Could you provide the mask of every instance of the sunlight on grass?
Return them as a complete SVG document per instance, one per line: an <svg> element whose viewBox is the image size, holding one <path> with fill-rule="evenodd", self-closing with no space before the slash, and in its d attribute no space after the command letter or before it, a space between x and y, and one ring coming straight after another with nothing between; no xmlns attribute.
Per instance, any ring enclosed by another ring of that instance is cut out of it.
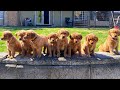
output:
<svg viewBox="0 0 120 90"><path fill-rule="evenodd" d="M96 47L95 51L98 51L98 48L100 44L101 44L106 40L108 33L109 28L89 28L91 29L85 28L64 28L66 29L71 33L76 32L81 33L83 37L82 42L83 43L85 39L85 36L90 33L94 33L99 39L99 40ZM48 34L57 32L60 28L33 28L27 27L29 28L17 27L0 27L0 38L2 35L3 31L8 30L12 31L13 35L14 33L14 36L17 31L25 29L26 30L32 29L39 34L48 35ZM5 41L0 41L0 52L6 52L7 50ZM120 47L119 48L120 50Z"/></svg>

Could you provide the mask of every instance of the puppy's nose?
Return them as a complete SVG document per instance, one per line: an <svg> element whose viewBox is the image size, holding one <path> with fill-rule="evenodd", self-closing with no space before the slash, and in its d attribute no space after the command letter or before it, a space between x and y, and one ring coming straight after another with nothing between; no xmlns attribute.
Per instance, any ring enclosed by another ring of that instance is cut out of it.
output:
<svg viewBox="0 0 120 90"><path fill-rule="evenodd" d="M93 43L94 42L90 43L93 44Z"/></svg>
<svg viewBox="0 0 120 90"><path fill-rule="evenodd" d="M115 37L117 37L116 35Z"/></svg>
<svg viewBox="0 0 120 90"><path fill-rule="evenodd" d="M62 37L65 38L65 36Z"/></svg>
<svg viewBox="0 0 120 90"><path fill-rule="evenodd" d="M21 38L18 40L23 40Z"/></svg>
<svg viewBox="0 0 120 90"><path fill-rule="evenodd" d="M78 41L74 42L77 43L77 42Z"/></svg>
<svg viewBox="0 0 120 90"><path fill-rule="evenodd" d="M56 40L51 40L54 41Z"/></svg>

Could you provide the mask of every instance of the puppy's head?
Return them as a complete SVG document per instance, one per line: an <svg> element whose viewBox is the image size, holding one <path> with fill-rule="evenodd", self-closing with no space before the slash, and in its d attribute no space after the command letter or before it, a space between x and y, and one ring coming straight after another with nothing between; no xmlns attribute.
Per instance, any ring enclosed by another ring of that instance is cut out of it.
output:
<svg viewBox="0 0 120 90"><path fill-rule="evenodd" d="M12 36L13 38L12 32L10 31L5 31L4 30L3 35L1 39L2 40L9 40Z"/></svg>
<svg viewBox="0 0 120 90"><path fill-rule="evenodd" d="M16 36L20 37L19 38L19 40L23 40L23 38L26 34L26 31L24 30L20 30L22 31L18 31L16 34Z"/></svg>
<svg viewBox="0 0 120 90"><path fill-rule="evenodd" d="M98 37L92 33L90 35L89 33L86 37L86 41L87 41L89 45L93 45L97 43L95 42L98 42Z"/></svg>
<svg viewBox="0 0 120 90"><path fill-rule="evenodd" d="M69 31L64 29L60 29L58 32L58 38L62 40L66 39L69 35Z"/></svg>
<svg viewBox="0 0 120 90"><path fill-rule="evenodd" d="M82 38L82 35L78 33L74 33L70 35L70 39L75 43L77 44L78 42L79 44Z"/></svg>
<svg viewBox="0 0 120 90"><path fill-rule="evenodd" d="M109 33L109 34L113 39L117 39L120 34L120 30L118 29L112 28L114 29L110 29L108 33Z"/></svg>
<svg viewBox="0 0 120 90"><path fill-rule="evenodd" d="M53 33L48 35L48 40L49 38L50 43L52 43L56 42L58 38L57 34Z"/></svg>
<svg viewBox="0 0 120 90"><path fill-rule="evenodd" d="M36 36L37 35L33 30L30 30L26 31L26 33L24 37L23 38L24 40L28 39L26 40L33 40Z"/></svg>

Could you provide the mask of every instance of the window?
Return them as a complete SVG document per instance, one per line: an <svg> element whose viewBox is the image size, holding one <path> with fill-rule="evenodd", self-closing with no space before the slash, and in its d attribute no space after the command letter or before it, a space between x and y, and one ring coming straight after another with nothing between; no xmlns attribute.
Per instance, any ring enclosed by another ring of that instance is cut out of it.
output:
<svg viewBox="0 0 120 90"><path fill-rule="evenodd" d="M84 11L75 11L75 20L84 20Z"/></svg>
<svg viewBox="0 0 120 90"><path fill-rule="evenodd" d="M97 21L109 21L109 15L108 11L96 11L96 17Z"/></svg>

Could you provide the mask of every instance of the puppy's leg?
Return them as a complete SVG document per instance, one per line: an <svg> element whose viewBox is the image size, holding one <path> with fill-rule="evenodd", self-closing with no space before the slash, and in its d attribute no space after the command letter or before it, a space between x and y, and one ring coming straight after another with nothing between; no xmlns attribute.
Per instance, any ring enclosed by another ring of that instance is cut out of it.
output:
<svg viewBox="0 0 120 90"><path fill-rule="evenodd" d="M40 58L41 58L42 54L42 50L41 46L38 50L37 48L37 57Z"/></svg>
<svg viewBox="0 0 120 90"><path fill-rule="evenodd" d="M119 55L118 48L118 44L117 47L115 49L116 52L114 52L118 55Z"/></svg>
<svg viewBox="0 0 120 90"><path fill-rule="evenodd" d="M49 53L48 57L52 57L52 51L50 45L48 48L48 53Z"/></svg>
<svg viewBox="0 0 120 90"><path fill-rule="evenodd" d="M67 57L67 46L65 46L64 53L64 57Z"/></svg>
<svg viewBox="0 0 120 90"><path fill-rule="evenodd" d="M60 57L60 48L58 43L57 48L57 57Z"/></svg>
<svg viewBox="0 0 120 90"><path fill-rule="evenodd" d="M12 51L8 50L8 54L7 58L10 58L11 56L11 52Z"/></svg>
<svg viewBox="0 0 120 90"><path fill-rule="evenodd" d="M23 47L22 49L22 56L24 57L26 53L26 51Z"/></svg>
<svg viewBox="0 0 120 90"><path fill-rule="evenodd" d="M94 57L95 56L94 49L92 50L90 55Z"/></svg>
<svg viewBox="0 0 120 90"><path fill-rule="evenodd" d="M84 50L85 54L87 57L91 57L90 54L89 48L86 46Z"/></svg>
<svg viewBox="0 0 120 90"><path fill-rule="evenodd" d="M111 55L115 55L115 54L113 50L114 50L112 46L109 46L109 50Z"/></svg>
<svg viewBox="0 0 120 90"><path fill-rule="evenodd" d="M13 50L11 51L11 55L10 59L13 59L15 55L15 50Z"/></svg>
<svg viewBox="0 0 120 90"><path fill-rule="evenodd" d="M34 47L33 51L33 55L32 58L35 58L37 55L37 51Z"/></svg>
<svg viewBox="0 0 120 90"><path fill-rule="evenodd" d="M68 47L68 57L71 57L71 47L72 46Z"/></svg>
<svg viewBox="0 0 120 90"><path fill-rule="evenodd" d="M53 55L55 58L56 54L56 48L54 48L53 51Z"/></svg>
<svg viewBox="0 0 120 90"><path fill-rule="evenodd" d="M81 53L81 46L78 47L79 56L81 57L82 56Z"/></svg>

